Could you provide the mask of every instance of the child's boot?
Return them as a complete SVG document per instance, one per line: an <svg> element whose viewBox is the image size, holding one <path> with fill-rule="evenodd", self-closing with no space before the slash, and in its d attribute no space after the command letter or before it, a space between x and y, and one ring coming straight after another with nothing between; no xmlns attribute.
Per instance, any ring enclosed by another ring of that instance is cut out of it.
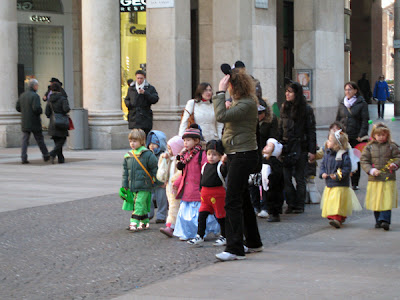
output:
<svg viewBox="0 0 400 300"><path fill-rule="evenodd" d="M329 220L329 224L334 227L338 229L342 226L341 225L339 221L334 219L330 219L332 220Z"/></svg>
<svg viewBox="0 0 400 300"><path fill-rule="evenodd" d="M382 221L381 224L381 228L382 228L386 231L388 231L390 228L390 226L388 222Z"/></svg>
<svg viewBox="0 0 400 300"><path fill-rule="evenodd" d="M172 238L174 230L173 229L169 227L164 227L166 228L160 228L160 232L171 238Z"/></svg>

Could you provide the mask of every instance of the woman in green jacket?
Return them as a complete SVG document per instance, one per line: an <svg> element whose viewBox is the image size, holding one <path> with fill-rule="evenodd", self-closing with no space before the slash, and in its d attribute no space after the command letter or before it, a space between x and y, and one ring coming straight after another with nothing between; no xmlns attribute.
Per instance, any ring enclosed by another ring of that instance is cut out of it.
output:
<svg viewBox="0 0 400 300"><path fill-rule="evenodd" d="M213 98L214 109L217 121L225 124L222 139L224 150L227 155L227 164L228 168L226 198L225 202L226 216L226 234L227 244L224 252L219 253L215 256L222 261L245 259L245 253L262 251L262 244L255 215L250 198L248 187L248 177L256 168L258 160L256 131L258 120L258 103L255 93L255 87L253 79L242 69L234 69L220 81L219 90ZM228 110L225 105L225 93L227 89L233 100L232 104ZM246 241L246 245L243 244L243 234L245 235Z"/></svg>

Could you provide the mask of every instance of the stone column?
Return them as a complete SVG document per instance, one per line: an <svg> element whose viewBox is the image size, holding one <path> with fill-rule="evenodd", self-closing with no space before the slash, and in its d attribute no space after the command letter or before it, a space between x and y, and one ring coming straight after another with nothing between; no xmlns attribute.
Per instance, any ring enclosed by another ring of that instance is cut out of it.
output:
<svg viewBox="0 0 400 300"><path fill-rule="evenodd" d="M147 8L146 12L147 22L146 36L147 40L147 79L157 90L159 97L159 102L151 107L154 113L153 128L164 131L169 138L178 133L180 115L187 101L192 98L191 91L191 54L190 31L190 1L184 0L174 0L174 8Z"/></svg>
<svg viewBox="0 0 400 300"><path fill-rule="evenodd" d="M10 0L0 1L0 40L6 43L0 49L0 90L4 93L3 97L0 97L0 147L15 147L21 145L21 140L20 117L15 108L18 97L17 84L18 39L17 22L17 14L16 1Z"/></svg>
<svg viewBox="0 0 400 300"><path fill-rule="evenodd" d="M200 46L199 53L199 62L200 68L199 72L200 78L199 82L208 82L212 83L214 62L213 59L213 48L212 46L214 41L213 38L213 0L204 0L199 2L199 41ZM214 86L214 91L219 88Z"/></svg>
<svg viewBox="0 0 400 300"><path fill-rule="evenodd" d="M218 89L218 84L223 75L220 69L221 63L227 63L231 65L238 60L243 61L249 74L253 74L253 21L254 1L230 0L213 1L213 47L213 83L214 89Z"/></svg>
<svg viewBox="0 0 400 300"><path fill-rule="evenodd" d="M240 60L244 62L248 73L260 80L263 91L263 97L268 98L271 104L276 101L277 93L277 54L276 43L277 39L276 30L276 0L268 1L268 9L260 8L255 8L254 1L230 0L213 1L213 19L212 23L213 27L212 35L214 43L213 56L213 81L214 89L218 89L218 84L223 75L220 69L221 63L228 63L232 65L235 61Z"/></svg>
<svg viewBox="0 0 400 300"><path fill-rule="evenodd" d="M296 0L294 3L294 49L295 69L311 69L313 77L312 84L312 103L310 103L315 109L315 113L317 125L328 125L335 119L338 103L344 96L343 86L344 84L344 1L318 0Z"/></svg>
<svg viewBox="0 0 400 300"><path fill-rule="evenodd" d="M120 87L120 43L119 34L120 30L119 19L119 2L114 0L97 0L95 4L89 0L82 0L82 71L83 93L83 104L84 108L88 109L89 115L90 147L94 149L119 149L129 147L127 136L129 132L127 122L122 119L122 113L120 105L121 94Z"/></svg>
<svg viewBox="0 0 400 300"><path fill-rule="evenodd" d="M263 98L267 99L270 105L277 101L277 82L278 78L277 61L277 5L276 0L270 0L268 3L268 9L258 8L254 8L254 14L252 27L253 63L253 73L251 73L256 79L260 80L263 94ZM283 59L281 62L283 67Z"/></svg>

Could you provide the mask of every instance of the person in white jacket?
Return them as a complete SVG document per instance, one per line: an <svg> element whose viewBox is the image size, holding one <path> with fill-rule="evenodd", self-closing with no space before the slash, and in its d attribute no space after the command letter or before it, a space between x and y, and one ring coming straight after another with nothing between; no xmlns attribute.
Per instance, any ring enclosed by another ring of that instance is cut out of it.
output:
<svg viewBox="0 0 400 300"><path fill-rule="evenodd" d="M182 136L188 127L188 121L192 114L194 114L194 122L200 126L204 140L207 141L215 139L221 139L222 134L223 124L216 121L214 110L212 102L212 88L210 84L205 82L199 84L195 92L194 99L189 100L186 105L182 119L180 125L179 132L179 136Z"/></svg>

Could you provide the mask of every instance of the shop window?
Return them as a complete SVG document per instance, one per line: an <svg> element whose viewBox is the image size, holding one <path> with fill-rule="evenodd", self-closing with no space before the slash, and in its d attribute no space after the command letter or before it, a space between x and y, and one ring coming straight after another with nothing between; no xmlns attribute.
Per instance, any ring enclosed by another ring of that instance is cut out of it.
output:
<svg viewBox="0 0 400 300"><path fill-rule="evenodd" d="M120 31L121 53L121 92L122 102L121 107L124 112L124 117L126 120L128 111L124 103L124 99L127 94L128 87L127 80L131 79L135 80L135 72L140 69L146 71L146 11L141 12L120 12Z"/></svg>
<svg viewBox="0 0 400 300"><path fill-rule="evenodd" d="M29 79L34 78L39 81L39 88L38 93L42 98L48 89L49 81L52 77L58 78L62 83L64 80L64 43L63 28L55 26L23 25L21 23L18 27L18 90L21 94L27 87ZM48 120L43 116L42 121L43 127L47 126ZM44 109L46 103L42 101L42 105Z"/></svg>
<svg viewBox="0 0 400 300"><path fill-rule="evenodd" d="M39 11L57 13L63 14L63 8L62 1L60 0L17 0L17 8L18 10L27 11Z"/></svg>

